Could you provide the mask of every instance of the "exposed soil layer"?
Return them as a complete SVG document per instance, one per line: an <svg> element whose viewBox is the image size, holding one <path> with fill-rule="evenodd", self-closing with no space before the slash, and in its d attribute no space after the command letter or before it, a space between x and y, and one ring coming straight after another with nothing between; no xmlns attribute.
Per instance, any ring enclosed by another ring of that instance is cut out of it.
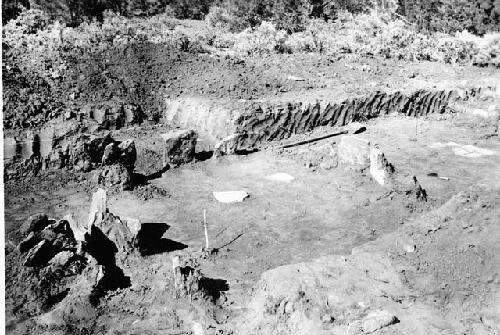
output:
<svg viewBox="0 0 500 335"><path fill-rule="evenodd" d="M289 97L311 98L330 101L332 96L346 98L362 95L377 89L389 92L407 87L420 88L440 85L444 82L458 82L476 78L488 78L495 73L495 69L445 66L434 63L413 63L372 59L338 59L322 55L274 55L240 58L224 55L212 55L181 52L172 47L152 44L138 44L109 50L105 53L95 51L84 55L76 55L70 52L60 51L64 63L57 68L57 75L52 75L56 69L46 68L47 64L38 64L33 68L31 55L18 55L8 51L4 54L4 128L9 129L23 129L41 126L49 120L63 116L67 112L78 114L87 108L104 103L117 106L124 105L138 106L150 119L157 120L162 116L166 100L197 94L210 98L241 99L253 100L265 98L283 98L282 101L295 101ZM304 79L299 81L289 79L291 75Z"/></svg>

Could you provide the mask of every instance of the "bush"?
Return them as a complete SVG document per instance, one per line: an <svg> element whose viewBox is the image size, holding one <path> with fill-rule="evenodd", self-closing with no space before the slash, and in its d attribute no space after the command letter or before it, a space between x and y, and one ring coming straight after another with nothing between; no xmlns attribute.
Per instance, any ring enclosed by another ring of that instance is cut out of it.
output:
<svg viewBox="0 0 500 335"><path fill-rule="evenodd" d="M239 52L248 54L277 52L280 53L287 51L285 44L287 37L287 33L282 30L277 30L274 24L265 21L257 28L248 28L244 31L236 36L235 49Z"/></svg>
<svg viewBox="0 0 500 335"><path fill-rule="evenodd" d="M489 31L500 31L500 2L497 0L477 0L473 1L467 0L430 0L426 1L414 0L401 1L399 9L400 14L404 15L412 22L416 23L419 29L423 31L431 32L440 31L438 32L451 33L466 30L476 34L482 35Z"/></svg>
<svg viewBox="0 0 500 335"><path fill-rule="evenodd" d="M304 30L307 24L312 9L309 0L221 0L217 6L212 9L208 23L214 27L224 27L229 30L234 31L240 31L245 28L258 26L264 21L272 22L280 30L284 30L290 33Z"/></svg>
<svg viewBox="0 0 500 335"><path fill-rule="evenodd" d="M260 27L253 29L247 29L235 37L236 41L234 45L235 51L247 54L257 53L288 52L292 53L309 52L315 52L335 55L350 54L365 55L413 61L434 61L446 63L452 63L500 66L499 62L500 46L500 33L486 35L482 37L463 32L455 36L441 33L430 35L420 33L411 26L400 20L390 20L390 16L366 14L355 16L349 13L340 11L338 15L338 19L332 22L326 22L322 20L311 20L304 31L290 34L283 30L278 29L273 23L264 22Z"/></svg>
<svg viewBox="0 0 500 335"><path fill-rule="evenodd" d="M43 30L47 28L51 21L46 13L38 9L31 9L22 11L15 19L8 22L4 29L8 34L35 34L39 31Z"/></svg>
<svg viewBox="0 0 500 335"><path fill-rule="evenodd" d="M234 14L224 7L218 6L212 6L209 11L205 18L208 25L215 28L226 31L230 31L234 32L243 30L246 26L244 22Z"/></svg>
<svg viewBox="0 0 500 335"><path fill-rule="evenodd" d="M173 0L170 4L176 18L181 19L204 19L205 15L209 13L210 6L214 0Z"/></svg>
<svg viewBox="0 0 500 335"><path fill-rule="evenodd" d="M2 21L4 25L9 21L16 18L25 8L29 8L30 2L29 4L29 0L3 0L2 3Z"/></svg>

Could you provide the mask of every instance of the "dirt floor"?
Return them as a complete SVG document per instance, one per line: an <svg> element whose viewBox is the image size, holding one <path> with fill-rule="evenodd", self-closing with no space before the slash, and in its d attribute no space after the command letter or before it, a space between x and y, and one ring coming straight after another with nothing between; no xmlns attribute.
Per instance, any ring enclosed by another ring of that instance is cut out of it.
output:
<svg viewBox="0 0 500 335"><path fill-rule="evenodd" d="M30 132L49 125L61 131L60 142L83 134L101 136L108 133L117 141L133 140L137 151L131 190L108 189L108 211L127 221L127 217L158 228L158 244L141 254L135 251L117 255L116 265L128 282L107 290L91 306L75 292L88 290L87 283L103 274L93 262L72 263L75 267L54 272L54 280L42 270L26 267L19 245L28 234L22 226L31 215L42 212L57 220L71 213L77 222L86 222L96 185L93 171L62 168L10 174L5 186L6 278L7 334L258 334L500 334L500 220L500 143L499 139L500 77L498 69L353 57L338 59L315 54L255 56L240 58L220 52L212 54L185 53L154 45L136 45L111 52L73 60L58 78L30 78L24 62L4 70L4 126L6 138L24 140ZM415 118L396 113L364 120L363 124L319 128L278 141L263 143L259 151L212 157L214 146L201 133L194 162L164 169L162 134L178 127L163 120L166 100L201 97L213 103L246 101L285 102L343 101L376 92L462 90L474 87L475 97L446 110ZM396 170L390 183L381 187L367 171L352 170L338 163L339 146L344 136L355 136L379 147ZM119 129L104 129L93 120L75 117L87 107L104 103L135 105L144 115L144 120ZM188 257L203 276L200 288L206 295L178 296L174 268L176 256ZM213 192L243 190L250 195L242 203L224 204L216 201ZM349 133L290 148L283 145L348 129ZM278 172L292 175L290 183L269 179ZM205 250L204 215L205 211L210 250ZM419 198L414 176L428 196ZM6 160L7 171L23 169ZM352 135L352 128L367 127L361 134Z"/></svg>
<svg viewBox="0 0 500 335"><path fill-rule="evenodd" d="M228 156L201 161L170 170L149 181L151 186L165 191L143 201L136 190L110 195L109 210L119 216L138 218L141 222L166 223L169 227L163 238L176 242L172 248L139 259L131 257L123 270L132 280L132 286L112 293L101 303L97 317L92 325L93 332L121 334L150 333L195 333L199 323L205 333L275 333L306 333L308 322L291 322L272 314L256 316L249 298L258 301L260 285L267 271L283 265L299 263L336 255L349 255L353 249L368 244L388 248L387 235L398 241L415 222L428 222L421 215L439 208L455 195L474 186L477 190L470 219L465 219L452 210L445 221L450 228L457 219L463 227L449 235L440 230L431 236L417 237L414 242L418 251L409 257L398 255L396 263L416 267L418 273L401 284L411 292L412 306L418 303L418 313L408 321L399 314L400 324L383 333L425 333L448 334L460 330L480 329L477 334L496 333L500 321L494 307L498 300L498 256L493 243L498 237L498 194L500 166L500 143L497 136L490 137L495 125L477 116L460 114L432 116L422 119L394 116L375 119L366 124L367 131L359 135L380 146L403 180L416 176L429 195L426 203L417 202L412 194L393 193L374 182L369 175L316 164L324 155L324 144L341 141L338 137L290 149L278 149L279 142L263 151L243 156ZM6 195L7 269L8 329L10 333L39 332L41 328L31 320L19 319L11 311L22 311L23 294L15 263L19 257L14 246L22 239L17 229L28 216L37 212L46 212L52 217L61 217L70 212L79 220L85 220L89 210L91 186L85 183L85 176L70 176L60 172L40 175L27 183L7 183ZM210 242L219 252L207 258L198 257L200 270L208 277L225 283L214 306L172 298L171 259L175 254L199 254L205 242L202 220L205 209ZM251 197L239 204L222 204L215 201L212 191L247 190ZM495 155L472 157L458 156L449 142L492 150ZM322 330L345 333L347 324L355 324L353 319L363 317L363 313L348 317L343 310L342 317L329 325L321 320ZM289 183L266 180L267 176L280 172L288 173L296 179ZM436 320L435 309L447 316L446 322ZM432 328L420 324L429 318L437 322ZM474 324L460 319L474 315ZM251 323L245 321L246 315L255 315ZM286 271L275 280L287 280ZM144 140L144 147L155 145L150 140ZM433 171L446 179L428 176ZM327 130L321 129L309 136L319 135ZM141 148L141 134L135 140ZM358 279L354 275L350 280L356 285ZM490 314L482 316L485 308L489 308ZM388 309L393 302L380 305ZM392 271L393 265L387 265L386 271ZM467 281L462 275L475 277Z"/></svg>

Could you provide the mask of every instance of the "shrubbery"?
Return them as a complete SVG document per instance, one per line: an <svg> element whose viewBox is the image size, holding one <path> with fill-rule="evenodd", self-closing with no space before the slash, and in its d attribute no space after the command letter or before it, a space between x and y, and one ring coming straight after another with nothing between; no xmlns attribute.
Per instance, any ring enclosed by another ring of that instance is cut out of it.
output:
<svg viewBox="0 0 500 335"><path fill-rule="evenodd" d="M420 33L411 26L400 20L392 20L390 16L369 14L353 15L347 12L338 12L336 21L328 22L321 20L310 20L299 33L265 20L259 25L236 34L219 29L226 29L233 24L230 20L234 19L227 10L217 6L206 18L210 23L217 26L211 19L220 24L215 30L203 28L193 31L184 27L185 23L164 15L159 15L147 18L128 18L107 12L103 16L103 22L85 22L74 28L50 22L49 18L40 10L29 10L24 12L16 19L9 22L3 29L3 42L5 51L16 50L18 55L29 54L31 59L62 59L60 53L75 54L107 50L112 47L141 42L169 45L182 51L203 52L211 48L228 48L243 54L266 53L290 53L313 52L337 55L355 54L407 60L425 60L452 63L474 63L480 65L499 65L500 33L490 34L480 37L464 32L453 35L441 33L430 35ZM36 70L36 62L25 61Z"/></svg>
<svg viewBox="0 0 500 335"><path fill-rule="evenodd" d="M221 0L211 9L207 18L207 22L214 27L221 27L233 31L240 31L245 28L258 26L265 21L273 22L278 29L290 32L299 31L303 30L307 24L312 8L310 0Z"/></svg>
<svg viewBox="0 0 500 335"><path fill-rule="evenodd" d="M451 33L466 30L473 33L482 35L489 31L500 31L500 1L496 0L428 0L424 1L420 0L407 0L405 1L400 1L399 12L403 15L410 21L417 24L418 28L425 31Z"/></svg>
<svg viewBox="0 0 500 335"><path fill-rule="evenodd" d="M490 34L480 37L464 32L453 35L440 33L430 36L418 32L401 20L391 20L387 17L365 14L357 16L347 13L341 13L335 22L325 22L321 20L312 20L303 32L290 34L278 29L271 23L263 23L259 28L249 29L235 36L235 50L245 54L277 52L282 53L315 52L336 55L355 54L413 61L421 60L448 63L487 65L500 66L499 58L500 52L500 33Z"/></svg>

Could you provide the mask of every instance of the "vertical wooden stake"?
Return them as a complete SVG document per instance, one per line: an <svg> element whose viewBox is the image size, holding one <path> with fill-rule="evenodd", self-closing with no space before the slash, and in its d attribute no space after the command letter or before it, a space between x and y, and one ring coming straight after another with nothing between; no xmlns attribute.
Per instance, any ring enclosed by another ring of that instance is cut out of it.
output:
<svg viewBox="0 0 500 335"><path fill-rule="evenodd" d="M416 131L415 136L416 134L416 140L418 137L418 116L416 116Z"/></svg>
<svg viewBox="0 0 500 335"><path fill-rule="evenodd" d="M206 216L206 211L204 208L203 212L203 216L204 228L206 243L206 250L210 249L209 248L209 243L207 227Z"/></svg>

